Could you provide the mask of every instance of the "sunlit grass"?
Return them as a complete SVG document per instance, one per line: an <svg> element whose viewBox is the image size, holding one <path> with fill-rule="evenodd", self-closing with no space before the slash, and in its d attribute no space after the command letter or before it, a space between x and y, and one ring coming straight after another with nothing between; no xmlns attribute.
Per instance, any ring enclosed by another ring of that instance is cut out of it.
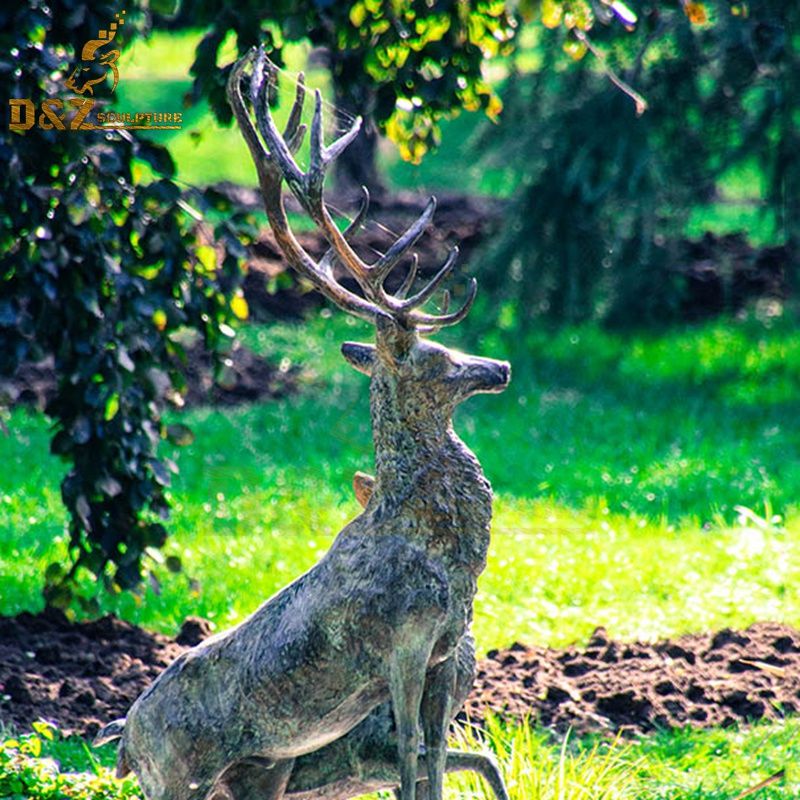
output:
<svg viewBox="0 0 800 800"><path fill-rule="evenodd" d="M458 748L491 755L499 766L512 800L734 800L763 781L774 779L756 795L761 800L786 800L797 796L798 785L796 764L800 755L800 722L794 721L736 729L669 731L629 741L567 738L556 741L544 731L525 725L507 725L492 719L481 734L466 729L457 734L451 744ZM91 751L82 739L13 734L0 731L0 789L13 787L15 775L24 778L29 791L24 794L3 793L12 800L73 797L77 800L120 800L133 797L137 786L132 778L117 783L111 776L115 757L114 745ZM448 775L444 795L455 800L496 800L479 776L465 772ZM62 792L46 793L47 788L57 784ZM369 798L387 800L392 796L384 793ZM12 754L22 750L26 755L14 758Z"/></svg>
<svg viewBox="0 0 800 800"><path fill-rule="evenodd" d="M515 353L496 334L469 349L497 356L511 356L515 374L507 394L471 399L458 414L457 429L479 456L497 494L492 548L476 604L475 627L481 651L517 639L554 645L586 639L595 625L605 625L615 637L649 638L770 618L800 624L800 518L794 509L800 492L800 432L791 423L800 410L795 388L800 377L800 336L787 327L770 330L753 321L626 338L591 328L531 336ZM182 415L197 433L194 444L175 453L181 472L171 490L174 512L167 552L181 556L185 571L176 576L159 567L160 594L101 596L101 607L149 627L173 632L188 613L207 616L222 628L242 618L277 589L315 563L347 520L360 513L349 486L355 470L372 471L366 379L347 368L337 351L342 340L364 338L369 332L334 315L304 324L246 328L243 338L273 359L305 364L306 375L300 394L287 400L231 409L198 409ZM65 556L64 517L58 486L64 466L47 454L48 428L44 417L19 410L11 417L11 436L0 439L0 458L7 467L0 494L0 614L39 607L43 568ZM737 504L755 512L740 519Z"/></svg>

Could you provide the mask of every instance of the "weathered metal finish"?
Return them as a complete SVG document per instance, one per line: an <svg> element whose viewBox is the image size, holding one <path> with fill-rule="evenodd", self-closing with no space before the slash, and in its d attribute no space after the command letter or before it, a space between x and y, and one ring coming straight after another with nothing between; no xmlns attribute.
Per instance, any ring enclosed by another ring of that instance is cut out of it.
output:
<svg viewBox="0 0 800 800"><path fill-rule="evenodd" d="M409 279L400 295L388 296L382 283L429 223L434 204L371 266L361 261L336 227L321 197L325 169L357 132L358 125L327 148L322 143L321 101L318 94L311 134L311 166L304 174L291 157L305 130L300 123L303 95L301 87L284 136L275 129L266 104L272 73L262 53L253 65L251 92L262 143L239 94L242 72L254 59L248 55L233 68L228 95L255 162L270 223L287 260L343 309L376 324L376 345L345 343L342 352L352 365L369 376L376 475L364 512L342 530L329 551L313 568L271 598L241 624L191 649L174 662L133 705L122 729L117 772L135 771L148 800L204 800L215 787L225 787L238 800L255 785L262 800L282 798L289 787L307 785L306 797L343 798L363 783L380 779L400 784L403 800L415 800L419 780L420 726L425 735L425 773L430 800L441 800L443 775L448 765L479 763L447 753L445 737L467 674L457 661L471 645L468 638L477 579L486 564L491 514L491 490L476 458L453 431L451 420L456 405L475 393L503 391L510 377L508 363L456 353L419 335L462 320L474 297L474 281L461 311L436 315L419 310L453 268L454 254L430 283L406 301ZM318 263L303 251L288 226L280 187L284 179L329 240L330 250ZM338 259L359 282L365 297L346 291L334 278L331 266ZM338 775L335 795L311 785L326 775ZM367 745L384 753L376 762L359 749ZM391 710L394 730L386 730ZM394 764L387 751L395 744Z"/></svg>
<svg viewBox="0 0 800 800"><path fill-rule="evenodd" d="M296 759L284 797L288 800L346 800L379 791L396 788L399 784L396 739L391 705L386 703L377 708L361 723L346 736L319 750ZM271 800L274 796L264 789L263 782L267 777L265 769L256 764L240 764L232 767L223 777L212 800ZM498 768L492 758L484 754L447 750L446 772L475 771L483 776L498 800L509 800ZM459 709L470 692L475 672L474 646L471 636L465 635L459 644L456 656L458 667L453 709ZM422 793L426 792L427 775L424 752L420 758L418 777Z"/></svg>

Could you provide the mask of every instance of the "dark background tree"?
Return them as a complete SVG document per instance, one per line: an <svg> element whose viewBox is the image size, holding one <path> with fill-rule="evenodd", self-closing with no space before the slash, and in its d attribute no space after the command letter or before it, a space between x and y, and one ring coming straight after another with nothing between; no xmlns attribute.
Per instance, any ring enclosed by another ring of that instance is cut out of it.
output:
<svg viewBox="0 0 800 800"><path fill-rule="evenodd" d="M141 579L145 550L164 545L169 505L165 493L174 465L157 452L161 441L170 434L179 440L189 435L182 428L168 430L161 417L165 392L184 388L177 362L184 352L173 334L184 326L200 332L209 346L216 346L232 335L230 301L237 287L242 246L226 225L217 226L216 237L227 245L224 260L216 270L196 259L198 225L185 204L187 198L200 210L222 200L213 195L188 197L171 179L175 167L165 149L125 132L45 130L37 126L21 134L2 126L0 140L0 376L12 376L21 362L54 358L58 392L46 410L54 424L51 449L70 465L60 487L69 515L71 565L54 564L48 569L46 595L49 602L63 606L70 601L72 579L80 566L120 588L131 588ZM107 27L117 7L111 3L40 2L20 0L0 8L0 94L5 98L29 98L38 105L46 97L66 94L61 83L77 46ZM129 3L124 34L129 41L148 22L143 13ZM144 183L137 176L145 163L156 175Z"/></svg>
<svg viewBox="0 0 800 800"><path fill-rule="evenodd" d="M582 27L561 27L542 38L543 65L534 73L513 75L503 91L504 121L480 138L476 155L510 166L520 182L507 217L515 221L492 243L484 273L484 288L515 314L519 324L544 315L556 320L609 319L631 323L674 317L683 303L686 284L676 272L691 210L717 198L718 182L730 168L749 165L765 177L762 211L776 215L776 241L785 245L790 256L788 281L793 281L799 236L797 206L800 195L800 128L794 111L800 103L800 54L797 47L800 11L776 0L748 3L631 4L640 20L629 33L617 25L589 25L592 46L606 59L603 64L586 51ZM639 117L632 99L610 85L605 66L647 98L648 110Z"/></svg>

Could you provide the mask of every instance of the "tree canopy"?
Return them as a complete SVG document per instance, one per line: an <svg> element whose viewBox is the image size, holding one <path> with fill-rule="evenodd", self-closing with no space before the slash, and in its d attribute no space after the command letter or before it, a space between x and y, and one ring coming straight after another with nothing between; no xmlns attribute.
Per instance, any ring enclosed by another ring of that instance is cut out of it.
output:
<svg viewBox="0 0 800 800"><path fill-rule="evenodd" d="M185 326L200 332L211 347L229 338L244 246L227 223L218 225L214 235L225 246L218 264L215 249L199 246L198 210L223 201L212 194L190 194L172 180L174 166L166 149L138 137L135 131L60 130L52 123L20 132L3 126L0 137L0 376L11 376L22 362L53 358L58 382L56 395L46 410L54 423L51 449L70 465L60 487L69 515L71 566L54 564L48 572L47 600L61 605L69 602L71 577L83 566L115 587L130 588L141 579L145 553L164 544L169 505L165 491L175 466L157 450L164 437L184 438L186 433L168 429L161 419L165 394L183 389L177 364L183 349L174 334ZM0 8L0 95L31 100L37 109L60 92L77 44L92 39L112 21L115 8L111 3L40 2L25 0ZM147 19L135 7L127 11L128 36L141 30Z"/></svg>

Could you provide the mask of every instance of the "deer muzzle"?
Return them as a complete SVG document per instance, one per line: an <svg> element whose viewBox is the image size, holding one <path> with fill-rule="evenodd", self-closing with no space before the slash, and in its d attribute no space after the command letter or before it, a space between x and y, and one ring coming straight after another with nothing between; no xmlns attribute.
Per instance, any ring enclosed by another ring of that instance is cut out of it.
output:
<svg viewBox="0 0 800 800"><path fill-rule="evenodd" d="M466 361L464 373L471 393L499 393L505 390L510 381L511 369L509 362L479 357L471 357Z"/></svg>

